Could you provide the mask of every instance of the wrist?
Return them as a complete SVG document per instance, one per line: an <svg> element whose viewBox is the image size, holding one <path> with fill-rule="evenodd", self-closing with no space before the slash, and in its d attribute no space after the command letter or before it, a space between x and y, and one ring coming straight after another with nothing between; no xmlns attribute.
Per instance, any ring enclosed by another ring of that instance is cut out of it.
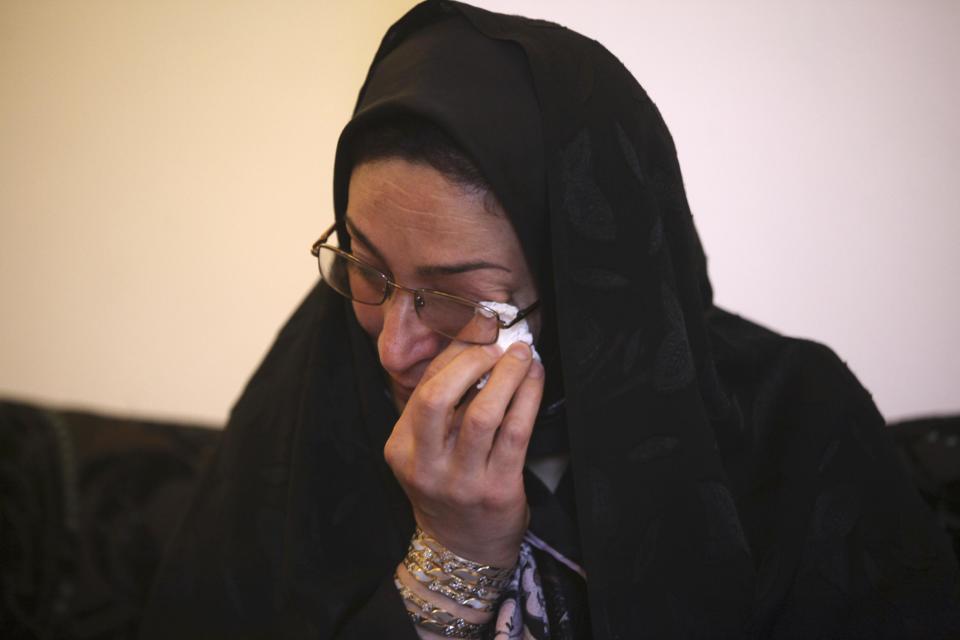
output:
<svg viewBox="0 0 960 640"><path fill-rule="evenodd" d="M473 561L456 554L417 527L405 557L398 567L395 576L395 583L411 619L421 634L433 633L448 637L471 638L482 638L503 594L513 579L514 566L498 567Z"/></svg>
<svg viewBox="0 0 960 640"><path fill-rule="evenodd" d="M524 533L529 523L529 507L526 507L521 515L509 518L510 525L496 526L491 533L491 519L485 519L480 523L475 522L453 528L445 527L440 532L440 527L435 527L434 522L423 514L417 513L418 529L450 551L460 557L476 563L501 568L513 568L517 563ZM497 529L507 533L497 533Z"/></svg>

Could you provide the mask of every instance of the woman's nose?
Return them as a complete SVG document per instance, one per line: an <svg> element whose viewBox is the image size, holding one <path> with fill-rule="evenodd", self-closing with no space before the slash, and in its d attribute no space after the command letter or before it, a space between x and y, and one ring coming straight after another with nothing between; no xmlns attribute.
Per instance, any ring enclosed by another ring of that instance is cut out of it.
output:
<svg viewBox="0 0 960 640"><path fill-rule="evenodd" d="M432 358L437 348L439 335L423 324L416 311L415 297L409 292L394 290L382 306L383 312L383 323L377 342L381 365L390 372L403 372L425 358Z"/></svg>

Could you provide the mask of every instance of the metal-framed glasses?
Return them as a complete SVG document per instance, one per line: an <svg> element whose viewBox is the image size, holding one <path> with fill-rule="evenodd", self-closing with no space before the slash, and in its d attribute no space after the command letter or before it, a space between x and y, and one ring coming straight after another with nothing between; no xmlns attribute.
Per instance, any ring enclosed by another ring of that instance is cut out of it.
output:
<svg viewBox="0 0 960 640"><path fill-rule="evenodd" d="M322 278L332 289L350 300L363 304L380 305L386 301L394 290L410 293L413 297L415 310L421 322L430 329L446 337L471 344L491 344L497 341L500 329L512 327L538 308L539 300L519 311L511 321L504 321L496 311L478 302L437 290L408 288L396 283L386 274L349 253L326 242L336 231L335 223L312 245L311 254L318 259L319 270Z"/></svg>

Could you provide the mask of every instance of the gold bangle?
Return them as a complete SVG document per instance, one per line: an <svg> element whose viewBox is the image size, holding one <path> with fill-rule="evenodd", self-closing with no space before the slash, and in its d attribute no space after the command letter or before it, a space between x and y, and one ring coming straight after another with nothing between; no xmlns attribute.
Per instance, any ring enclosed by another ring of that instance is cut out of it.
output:
<svg viewBox="0 0 960 640"><path fill-rule="evenodd" d="M425 570L416 557L409 555L404 559L403 564L407 570L417 581L422 583L431 591L442 595L460 604L477 610L489 612L495 610L501 592L487 587L472 587L463 583L455 578L446 582L433 575L439 567L434 566L429 570Z"/></svg>
<svg viewBox="0 0 960 640"><path fill-rule="evenodd" d="M448 549L438 541L424 532L421 528L417 527L411 543L419 543L437 557L436 562L441 565L446 573L474 583L491 584L507 584L514 571L514 567L506 568L500 568L485 564L475 562L458 555Z"/></svg>
<svg viewBox="0 0 960 640"><path fill-rule="evenodd" d="M445 596L464 606L483 611L493 611L502 592L508 585L514 571L474 562L455 554L417 527L403 563L412 576L430 590Z"/></svg>
<svg viewBox="0 0 960 640"><path fill-rule="evenodd" d="M483 635L489 623L471 623L430 603L413 592L400 581L399 577L395 572L394 579L395 586L406 604L408 616L415 625L446 637L479 640Z"/></svg>

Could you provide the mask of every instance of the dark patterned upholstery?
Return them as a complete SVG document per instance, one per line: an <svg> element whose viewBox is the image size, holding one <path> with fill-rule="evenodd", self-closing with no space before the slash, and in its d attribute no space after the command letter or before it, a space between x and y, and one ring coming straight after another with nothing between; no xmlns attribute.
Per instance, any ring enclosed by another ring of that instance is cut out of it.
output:
<svg viewBox="0 0 960 640"><path fill-rule="evenodd" d="M219 430L105 417L83 413L54 411L16 403L0 403L0 637L6 640L80 638L114 639L133 638L163 549L190 498L201 467L217 443Z"/></svg>
<svg viewBox="0 0 960 640"><path fill-rule="evenodd" d="M915 483L921 494L937 515L941 523L951 536L956 554L960 559L960 416L951 416L910 420L891 425L893 435L897 443L899 451Z"/></svg>
<svg viewBox="0 0 960 640"><path fill-rule="evenodd" d="M193 426L120 419L85 413L49 410L24 404L0 402L0 637L5 640L38 639L133 639L165 542L172 535L192 493L202 466L215 448L220 431ZM913 420L891 426L903 459L922 494L940 518L960 553L960 417Z"/></svg>

